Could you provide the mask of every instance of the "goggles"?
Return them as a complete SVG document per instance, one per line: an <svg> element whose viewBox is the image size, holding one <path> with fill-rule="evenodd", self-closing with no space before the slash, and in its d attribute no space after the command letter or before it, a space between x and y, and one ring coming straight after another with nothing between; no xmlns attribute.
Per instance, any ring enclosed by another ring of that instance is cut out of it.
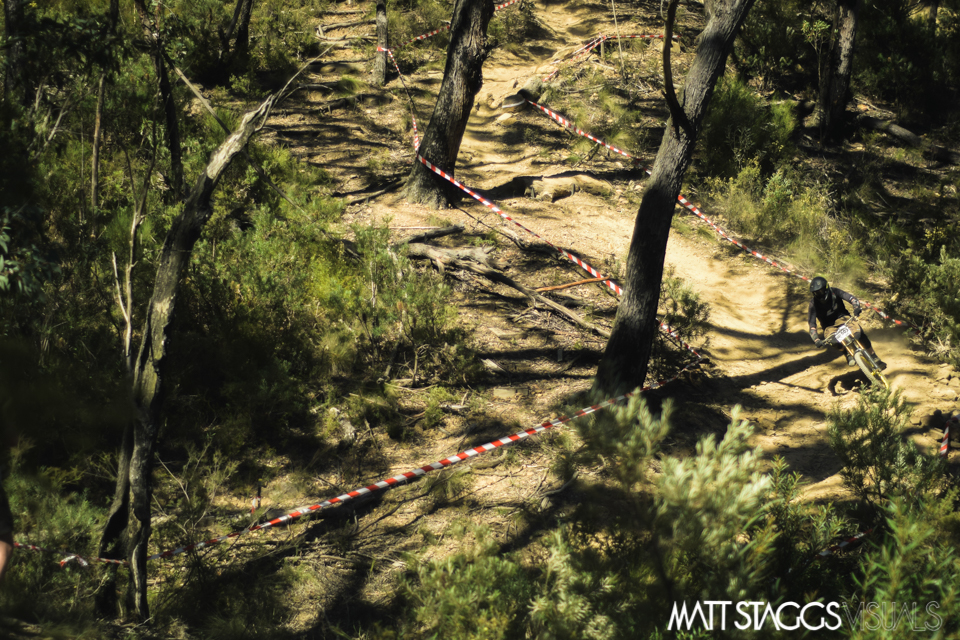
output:
<svg viewBox="0 0 960 640"><path fill-rule="evenodd" d="M819 290L818 290L813 293L814 297L819 300L825 300L828 296L829 292L829 288L824 288Z"/></svg>

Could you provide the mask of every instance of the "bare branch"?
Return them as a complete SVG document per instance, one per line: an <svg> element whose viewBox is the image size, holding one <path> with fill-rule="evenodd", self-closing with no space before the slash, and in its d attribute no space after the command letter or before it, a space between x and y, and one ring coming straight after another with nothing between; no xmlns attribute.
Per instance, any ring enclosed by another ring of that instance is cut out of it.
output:
<svg viewBox="0 0 960 640"><path fill-rule="evenodd" d="M688 135L692 135L691 124L676 95L673 81L671 61L672 37L674 21L679 0L671 0L668 7L663 44L664 95L668 104L674 125L683 129Z"/></svg>

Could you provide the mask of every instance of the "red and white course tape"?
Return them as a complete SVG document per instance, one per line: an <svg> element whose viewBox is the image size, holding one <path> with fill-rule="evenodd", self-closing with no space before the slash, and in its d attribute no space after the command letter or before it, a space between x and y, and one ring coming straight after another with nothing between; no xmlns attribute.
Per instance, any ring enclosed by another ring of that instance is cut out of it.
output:
<svg viewBox="0 0 960 640"><path fill-rule="evenodd" d="M599 272L591 265L578 256L554 244L512 218L495 204L464 185L438 167L434 165L418 153L417 160L426 167L469 195L504 219L511 222L518 227L533 236L541 240L569 260L596 278L603 278ZM703 357L690 345L681 339L678 332L667 324L661 322L659 326L662 332L677 342L699 360ZM612 279L606 278L600 281L618 295L622 295L622 287Z"/></svg>
<svg viewBox="0 0 960 640"><path fill-rule="evenodd" d="M730 235L715 223L703 214L701 210L679 193L677 199L680 204L707 224L721 237L756 258L764 261L788 274L809 282L810 278L796 271L790 266L779 262L749 247ZM528 103L564 127L612 151L630 159L635 164L640 163L634 156L579 128L571 121L560 114L531 100L527 100ZM897 325L910 328L918 335L922 332L916 325L909 321L899 320L889 315L874 305L860 298L861 305L875 312L884 319L892 322ZM652 172L651 168L643 167L644 172L649 176Z"/></svg>

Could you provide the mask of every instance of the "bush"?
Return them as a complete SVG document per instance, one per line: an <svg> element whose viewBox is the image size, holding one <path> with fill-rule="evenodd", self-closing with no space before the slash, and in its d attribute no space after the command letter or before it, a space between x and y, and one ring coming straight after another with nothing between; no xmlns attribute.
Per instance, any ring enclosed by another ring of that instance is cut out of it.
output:
<svg viewBox="0 0 960 640"><path fill-rule="evenodd" d="M708 303L704 302L699 295L687 282L675 275L675 270L671 265L665 272L662 284L659 308L662 314L661 321L677 330L683 339L689 341L694 338L704 335L709 327L710 308Z"/></svg>
<svg viewBox="0 0 960 640"><path fill-rule="evenodd" d="M105 514L83 496L68 489L67 484L77 476L58 468L41 469L31 473L25 468L23 455L27 450L14 450L9 476L4 483L15 518L15 540L20 543L41 546L48 552L39 552L23 549L15 552L0 597L4 612L23 618L87 624L92 618L92 602L97 583L89 574L97 568L82 570L74 560L63 568L57 563L71 553L95 557L101 528Z"/></svg>
<svg viewBox="0 0 960 640"><path fill-rule="evenodd" d="M733 179L709 181L711 193L733 230L754 239L762 245L776 251L780 257L792 260L807 270L834 273L836 279L851 279L862 270L864 261L860 242L851 235L842 221L833 216L828 193L818 184L805 184L799 175L791 169L781 168L770 174L764 174L759 165L751 160Z"/></svg>
<svg viewBox="0 0 960 640"><path fill-rule="evenodd" d="M860 396L856 407L848 410L835 406L828 416L828 430L831 447L843 465L841 472L845 485L870 507L881 510L893 498L904 500L906 504L913 504L943 489L944 485L943 465L939 458L931 458L921 454L904 433L910 417L910 412L899 390L889 391L883 388L871 388Z"/></svg>
<svg viewBox="0 0 960 640"><path fill-rule="evenodd" d="M445 559L425 562L409 558L410 574L401 583L401 593L408 606L405 607L407 623L400 628L400 637L434 637L490 639L525 638L524 623L526 606L533 594L533 584L516 556L500 554L499 545L485 528L454 524L450 533L460 541L464 550ZM392 632L381 632L380 638L397 638Z"/></svg>
<svg viewBox="0 0 960 640"><path fill-rule="evenodd" d="M535 32L538 22L534 10L533 2L521 2L519 6L515 5L494 13L487 30L487 35L490 41L491 46L505 48L515 53L522 51L526 44L526 38Z"/></svg>
<svg viewBox="0 0 960 640"><path fill-rule="evenodd" d="M818 23L819 17L815 12L819 3L810 3L803 0L778 0L758 3L750 10L735 45L735 55L741 61L744 75L759 78L764 88L778 88L793 91L811 90L816 92L819 86L818 77L811 71L818 70L825 45L824 38L812 36L808 25Z"/></svg>
<svg viewBox="0 0 960 640"><path fill-rule="evenodd" d="M885 510L885 535L866 558L861 572L857 578L857 592L847 603L850 618L858 614L866 603L883 603L887 607L872 614L864 613L859 628L849 636L861 640L914 636L913 628L935 632L932 637L943 638L956 637L960 627L960 559L956 551L957 539L945 539L940 525L945 513L953 512L954 490L947 500L917 503L913 500L894 499ZM905 609L907 614L899 625L902 635L890 636L891 617L903 615ZM917 608L915 625L910 623L913 605ZM888 607L891 603L895 607L892 616ZM878 624L877 616L885 616ZM935 606L928 609L930 602Z"/></svg>
<svg viewBox="0 0 960 640"><path fill-rule="evenodd" d="M794 151L790 141L797 122L792 102L767 103L742 82L725 76L717 83L698 141L698 155L701 173L706 176L731 178L754 162L764 175L773 171L784 159L792 157Z"/></svg>
<svg viewBox="0 0 960 640"><path fill-rule="evenodd" d="M946 245L942 245L937 263L928 263L912 250L904 251L891 279L899 309L914 319L921 328L923 337L935 342L934 350L939 356L949 360L956 366L960 368L960 297L957 290L957 284L960 280L960 259L951 257Z"/></svg>

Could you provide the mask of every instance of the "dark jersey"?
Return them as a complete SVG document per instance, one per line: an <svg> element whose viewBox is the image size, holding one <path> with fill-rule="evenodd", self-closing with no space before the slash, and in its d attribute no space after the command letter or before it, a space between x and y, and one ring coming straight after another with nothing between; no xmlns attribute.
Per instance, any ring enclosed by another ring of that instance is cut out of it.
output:
<svg viewBox="0 0 960 640"><path fill-rule="evenodd" d="M861 310L859 301L849 293L840 289L831 287L829 296L822 302L812 298L809 304L808 319L810 330L816 330L816 322L818 321L823 328L835 325L838 318L851 315L843 301L850 302L853 306L855 315L859 314Z"/></svg>

